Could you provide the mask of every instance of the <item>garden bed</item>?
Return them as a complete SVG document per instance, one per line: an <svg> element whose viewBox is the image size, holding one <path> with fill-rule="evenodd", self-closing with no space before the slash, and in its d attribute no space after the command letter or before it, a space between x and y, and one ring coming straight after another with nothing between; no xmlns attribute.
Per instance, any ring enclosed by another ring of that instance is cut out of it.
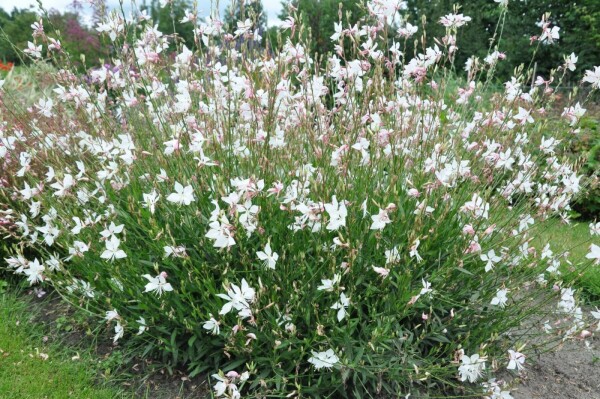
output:
<svg viewBox="0 0 600 399"><path fill-rule="evenodd" d="M511 393L515 399L598 399L600 395L600 351L598 347L600 340L596 336L586 341L567 341L555 352L546 353L528 358L528 366L519 383Z"/></svg>

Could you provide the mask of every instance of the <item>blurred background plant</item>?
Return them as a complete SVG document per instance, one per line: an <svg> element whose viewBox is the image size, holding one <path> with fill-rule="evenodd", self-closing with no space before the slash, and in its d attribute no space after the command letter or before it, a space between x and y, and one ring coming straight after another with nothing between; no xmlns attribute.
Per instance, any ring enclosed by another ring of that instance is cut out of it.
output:
<svg viewBox="0 0 600 399"><path fill-rule="evenodd" d="M99 65L101 59L107 58L106 46L101 46L100 37L95 30L83 24L79 6L74 6L71 11L61 12L51 9L44 17L44 23L48 32L52 32L55 36L60 37L62 47L69 53L73 64L78 70L82 71L90 67ZM20 55L20 50L27 47L27 42L31 41L31 25L40 21L40 16L34 11L30 9L14 9L9 12L0 8L0 61L18 66L27 61Z"/></svg>

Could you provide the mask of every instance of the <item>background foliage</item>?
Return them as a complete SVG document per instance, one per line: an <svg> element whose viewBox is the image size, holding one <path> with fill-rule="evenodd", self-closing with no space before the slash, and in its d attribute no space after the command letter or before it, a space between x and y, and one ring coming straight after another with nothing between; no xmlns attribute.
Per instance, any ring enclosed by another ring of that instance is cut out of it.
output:
<svg viewBox="0 0 600 399"><path fill-rule="evenodd" d="M44 22L47 31L55 33L60 38L63 49L70 54L71 61L79 66L83 66L82 56L84 58L86 67L98 65L101 59L106 57L107 53L101 45L99 36L95 31L82 24L79 12L75 11L62 13L52 9ZM23 61L19 51L27 47L27 42L31 40L31 25L39 20L37 14L31 10L21 9L14 9L9 13L0 8L0 61L18 63Z"/></svg>
<svg viewBox="0 0 600 399"><path fill-rule="evenodd" d="M496 79L504 82L512 73L515 65L528 62L537 50L537 75L548 76L553 66L561 63L562 56L573 52L580 57L577 72L572 76L573 82L580 78L580 72L600 63L600 2L596 0L568 1L525 0L509 2L510 18L506 19L498 51L509 50L507 62L499 64ZM290 0L282 2L283 9L279 19L284 20L290 16L290 9L296 9L306 27L302 34L310 39L310 52L322 55L332 51L334 44L330 39L336 21L343 20L345 27L353 25L366 14L365 2L361 0L348 1L330 0ZM456 68L461 70L468 56L485 57L489 47L489 40L494 34L501 10L493 0L472 0L465 3L458 11L471 17L472 21L459 33L458 39L461 44L456 57ZM49 21L62 33L64 46L77 61L83 53L91 65L101 57L98 37L95 31L82 25L76 11L63 13L53 12ZM420 27L418 48L434 45L433 38L443 36L444 28L437 21L450 10L455 2L451 0L407 0L407 21ZM167 34L176 32L187 43L193 43L193 27L189 24L180 23L186 11L194 8L190 0L174 0L169 7L160 8L157 0L142 3L141 9L146 9L158 26L158 30ZM34 12L25 9L8 12L0 8L0 27L17 48L25 48L30 34L30 25L37 20ZM261 0L250 4L238 0L228 6L222 18L228 31L234 32L237 21L249 18L259 26L261 34L267 31L266 15ZM551 13L550 21L561 28L561 37L556 45L530 45L530 38L539 32L537 25L545 11ZM20 59L11 44L0 38L0 60L19 63ZM272 27L264 37L276 44L276 29ZM425 25L428 33L424 38L421 34ZM345 8L342 14L338 5L342 3Z"/></svg>

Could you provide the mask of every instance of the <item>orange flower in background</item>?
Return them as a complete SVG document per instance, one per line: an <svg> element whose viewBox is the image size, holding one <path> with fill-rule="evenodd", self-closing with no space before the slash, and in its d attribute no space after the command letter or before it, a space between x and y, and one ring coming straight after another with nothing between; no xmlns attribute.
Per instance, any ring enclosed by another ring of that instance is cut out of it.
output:
<svg viewBox="0 0 600 399"><path fill-rule="evenodd" d="M6 63L6 64L0 61L0 70L9 71L14 67L14 64L10 62Z"/></svg>

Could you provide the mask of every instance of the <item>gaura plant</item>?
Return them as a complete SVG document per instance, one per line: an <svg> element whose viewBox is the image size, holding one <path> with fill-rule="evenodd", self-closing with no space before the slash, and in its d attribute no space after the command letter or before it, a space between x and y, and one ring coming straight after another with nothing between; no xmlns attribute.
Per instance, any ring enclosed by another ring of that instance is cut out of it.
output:
<svg viewBox="0 0 600 399"><path fill-rule="evenodd" d="M280 29L288 36L277 51L262 46L253 19L241 20L230 34L216 13L202 20L192 9L181 22L194 25L194 43L182 43L156 29L145 13L110 12L96 27L112 50L111 60L83 76L70 69L70 57L40 19L25 54L36 64L53 63L53 89L27 105L14 101L8 80L1 95L0 156L3 229L18 244L3 266L34 284L50 285L67 300L97 316L117 344L129 346L143 356L155 356L170 365L209 375L216 397L363 397L384 393L439 392L509 398L510 392L494 375L526 369L528 352L542 349L548 339L569 339L587 326L573 289L562 283L561 268L569 259L549 247L537 248L531 242L547 217L568 219L571 201L585 193L586 181L559 154L566 137L577 134L587 97L556 111L555 87L576 68L577 56L572 54L548 76L533 76L529 69L520 66L501 92L491 91L495 67L505 59L498 29L486 58L470 57L466 65L454 65L459 28L471 20L456 9L441 19L447 33L428 48L419 29L401 18L403 2L396 0L368 0L366 19L351 27L341 17L335 28L336 53L318 62L307 52L299 16L289 17ZM550 45L561 35L544 15L534 47ZM583 87L600 89L600 67L585 72ZM598 245L590 244L589 264L600 262ZM592 223L589 234L598 235L600 226ZM500 21L509 12L503 0Z"/></svg>

